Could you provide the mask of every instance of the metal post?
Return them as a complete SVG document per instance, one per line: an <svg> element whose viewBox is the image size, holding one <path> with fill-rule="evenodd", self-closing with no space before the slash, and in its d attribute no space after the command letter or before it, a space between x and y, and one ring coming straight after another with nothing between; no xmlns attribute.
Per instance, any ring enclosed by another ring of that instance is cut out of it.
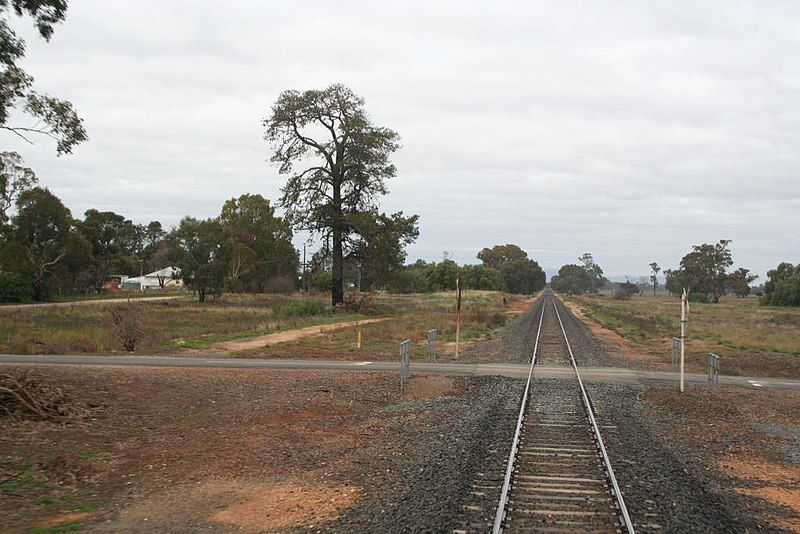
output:
<svg viewBox="0 0 800 534"><path fill-rule="evenodd" d="M673 338L672 363L672 370L677 373L679 372L680 350L681 344L681 340L678 338Z"/></svg>
<svg viewBox="0 0 800 534"><path fill-rule="evenodd" d="M427 343L428 351L428 355L429 359L434 360L436 359L436 335L437 331L434 329L428 331Z"/></svg>
<svg viewBox="0 0 800 534"><path fill-rule="evenodd" d="M681 301L681 335L680 342L681 340L680 353L680 392L684 393L684 381L685 359L685 344L688 307L688 291L684 288Z"/></svg>
<svg viewBox="0 0 800 534"><path fill-rule="evenodd" d="M410 341L406 339L405 361L405 368L406 378L407 380L410 376Z"/></svg>
<svg viewBox="0 0 800 534"><path fill-rule="evenodd" d="M713 389L718 388L719 384L719 367L720 357L713 353L709 353L708 358L708 386Z"/></svg>
<svg viewBox="0 0 800 534"><path fill-rule="evenodd" d="M400 343L400 386L403 390L407 379L410 375L410 340L406 340Z"/></svg>

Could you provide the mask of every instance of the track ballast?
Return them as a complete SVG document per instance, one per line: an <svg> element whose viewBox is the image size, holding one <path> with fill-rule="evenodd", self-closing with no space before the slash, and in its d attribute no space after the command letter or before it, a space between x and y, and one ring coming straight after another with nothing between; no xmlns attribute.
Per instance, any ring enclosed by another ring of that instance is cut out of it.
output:
<svg viewBox="0 0 800 534"><path fill-rule="evenodd" d="M543 297L542 311L538 319L537 334L527 383L524 392L517 423L500 490L500 496L492 523L473 522L468 530L479 531L489 527L492 532L635 532L630 519L597 425L589 397L583 385L553 294L548 291ZM537 382L534 390L532 378L534 366L540 362L549 365L571 366L575 372L574 380L547 383Z"/></svg>

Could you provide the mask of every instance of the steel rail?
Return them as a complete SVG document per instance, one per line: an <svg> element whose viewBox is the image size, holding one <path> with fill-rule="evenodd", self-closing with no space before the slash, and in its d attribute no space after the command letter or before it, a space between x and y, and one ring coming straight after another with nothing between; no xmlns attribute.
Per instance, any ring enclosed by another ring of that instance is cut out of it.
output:
<svg viewBox="0 0 800 534"><path fill-rule="evenodd" d="M635 530L632 523L619 486L617 481L598 426L593 413L592 406L590 402L578 370L571 345L570 344L558 309L554 301L552 301L553 307L556 313L563 336L566 343L571 363L576 374L582 397L583 403L589 418L597 446L601 454L607 474L607 478L611 482L613 495L619 508L620 514L620 518L626 530L629 534L635 534Z"/></svg>
<svg viewBox="0 0 800 534"><path fill-rule="evenodd" d="M503 484L492 530L493 534L499 534L502 530L502 526L505 516L508 499L515 462L519 447L519 441L523 425L527 404L532 376L537 354L543 319L546 306L545 298L543 298L542 308L537 330L530 368L524 392L520 410L510 452Z"/></svg>

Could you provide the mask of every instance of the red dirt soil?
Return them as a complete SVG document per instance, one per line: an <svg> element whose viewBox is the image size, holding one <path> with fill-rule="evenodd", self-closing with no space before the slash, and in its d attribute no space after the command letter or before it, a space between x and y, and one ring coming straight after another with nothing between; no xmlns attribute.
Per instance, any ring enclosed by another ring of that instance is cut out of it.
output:
<svg viewBox="0 0 800 534"><path fill-rule="evenodd" d="M789 519L769 517L764 518L776 527L800 532L800 466L788 457L787 450L797 450L797 442L786 435L777 434L769 428L793 428L796 434L800 428L797 409L800 404L800 391L784 390L749 389L736 387L723 387L716 391L696 387L690 388L682 395L672 387L659 386L649 388L643 399L653 406L655 413L663 414L670 413L682 419L682 432L676 436L674 427L654 429L654 434L659 435L667 442L689 444L696 450L703 451L701 456L709 460L708 468L719 470L730 478L734 490L742 494L760 498L787 511Z"/></svg>
<svg viewBox="0 0 800 534"><path fill-rule="evenodd" d="M51 487L0 493L0 530L17 531L34 527L52 527L77 522L114 532L177 531L200 528L218 531L258 531L297 527L306 528L335 517L355 503L371 478L359 458L392 448L384 432L400 421L413 432L414 417L381 411L384 407L406 400L465 393L444 375L413 377L404 395L399 394L397 375L389 373L288 370L193 369L47 366L35 371L75 392L84 401L98 406L83 426L27 421L1 421L5 427L0 438L0 466L10 469L28 457L34 460L36 475ZM79 500L91 504L91 511L76 510ZM60 453L66 460L48 466Z"/></svg>

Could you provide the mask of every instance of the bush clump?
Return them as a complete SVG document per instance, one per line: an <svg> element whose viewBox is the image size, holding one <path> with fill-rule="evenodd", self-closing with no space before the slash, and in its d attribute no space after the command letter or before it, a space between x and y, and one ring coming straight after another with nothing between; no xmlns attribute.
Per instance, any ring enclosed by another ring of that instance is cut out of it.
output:
<svg viewBox="0 0 800 534"><path fill-rule="evenodd" d="M7 303L18 303L31 302L34 296L32 286L29 280L18 274L12 273L0 273L0 302Z"/></svg>
<svg viewBox="0 0 800 534"><path fill-rule="evenodd" d="M505 326L507 318L505 314L498 312L494 312L488 319L487 324L488 328L492 329L501 327Z"/></svg>
<svg viewBox="0 0 800 534"><path fill-rule="evenodd" d="M293 317L311 316L324 315L330 312L330 308L322 300L311 298L300 298L294 300L283 306L277 308L277 313L282 316Z"/></svg>
<svg viewBox="0 0 800 534"><path fill-rule="evenodd" d="M110 311L111 322L115 333L127 351L133 352L137 343L143 338L146 332L146 324L149 318L147 311L141 303L129 302L127 305L115 308Z"/></svg>
<svg viewBox="0 0 800 534"><path fill-rule="evenodd" d="M796 265L784 262L768 272L768 280L764 286L764 293L761 301L763 304L777 306L800 306L800 264Z"/></svg>

